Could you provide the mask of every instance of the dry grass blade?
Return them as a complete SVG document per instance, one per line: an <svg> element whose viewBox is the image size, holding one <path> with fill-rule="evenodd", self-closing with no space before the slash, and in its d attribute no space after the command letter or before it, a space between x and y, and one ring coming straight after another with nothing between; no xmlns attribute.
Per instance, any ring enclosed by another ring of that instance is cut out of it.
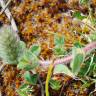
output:
<svg viewBox="0 0 96 96"><path fill-rule="evenodd" d="M0 88L0 96L2 96L2 93Z"/></svg>
<svg viewBox="0 0 96 96"><path fill-rule="evenodd" d="M1 66L0 64L0 72L1 72L5 65L6 64L2 64Z"/></svg>
<svg viewBox="0 0 96 96"><path fill-rule="evenodd" d="M2 9L0 13L1 16L3 13L6 9L12 0L9 0L6 5L5 8Z"/></svg>
<svg viewBox="0 0 96 96"><path fill-rule="evenodd" d="M8 7L6 8L7 5L5 4L4 0L0 0L0 4L2 8L3 9L5 10L4 12L5 12L6 15L8 18L10 20L12 27L15 32L18 32L18 28L17 28L14 18L12 17L11 12L9 11ZM6 8L6 9L5 8Z"/></svg>

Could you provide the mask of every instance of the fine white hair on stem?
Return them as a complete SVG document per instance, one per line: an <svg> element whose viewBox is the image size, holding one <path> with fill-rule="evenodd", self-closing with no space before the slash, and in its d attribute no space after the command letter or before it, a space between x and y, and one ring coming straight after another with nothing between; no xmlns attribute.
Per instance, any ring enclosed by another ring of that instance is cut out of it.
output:
<svg viewBox="0 0 96 96"><path fill-rule="evenodd" d="M54 62L54 66L56 66L58 64L66 64L70 63L73 58L72 55L68 55L68 56L61 58L56 59ZM96 42L94 42L87 44L83 49L83 50L85 53L86 54L90 53L92 50L96 49ZM48 60L44 61L40 60L39 63L40 65L44 67L48 67L49 65L50 63L51 65L52 60Z"/></svg>

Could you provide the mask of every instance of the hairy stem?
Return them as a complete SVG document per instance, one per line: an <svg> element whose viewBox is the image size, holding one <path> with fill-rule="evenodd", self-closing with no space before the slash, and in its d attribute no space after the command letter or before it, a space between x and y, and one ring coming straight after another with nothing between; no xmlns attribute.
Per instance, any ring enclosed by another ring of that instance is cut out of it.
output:
<svg viewBox="0 0 96 96"><path fill-rule="evenodd" d="M69 55L63 58L59 58L54 61L54 66L58 64L66 64L70 63L73 58L72 55ZM92 50L96 49L96 42L92 42L92 43L86 45L83 49L85 53L86 54L90 53ZM49 66L49 64L53 63L52 62L52 60L48 60L44 61L40 60L39 63L39 64L44 67Z"/></svg>

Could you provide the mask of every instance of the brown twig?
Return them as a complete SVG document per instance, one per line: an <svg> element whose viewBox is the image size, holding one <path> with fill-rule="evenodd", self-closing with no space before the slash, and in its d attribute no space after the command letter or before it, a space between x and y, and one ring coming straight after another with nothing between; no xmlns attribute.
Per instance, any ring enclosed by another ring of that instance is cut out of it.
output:
<svg viewBox="0 0 96 96"><path fill-rule="evenodd" d="M41 89L41 96L44 96L44 88L39 75L38 76L38 81L40 85Z"/></svg>
<svg viewBox="0 0 96 96"><path fill-rule="evenodd" d="M64 83L63 85L60 92L59 96L62 96L62 94L64 87Z"/></svg>

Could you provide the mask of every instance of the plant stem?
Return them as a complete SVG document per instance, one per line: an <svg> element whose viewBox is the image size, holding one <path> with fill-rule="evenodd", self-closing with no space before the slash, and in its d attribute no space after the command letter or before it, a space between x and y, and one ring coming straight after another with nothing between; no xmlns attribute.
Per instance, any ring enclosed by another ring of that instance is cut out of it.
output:
<svg viewBox="0 0 96 96"><path fill-rule="evenodd" d="M53 68L53 64L50 64L49 69L48 67L48 72L46 80L45 88L46 96L49 96L49 81L51 77Z"/></svg>
<svg viewBox="0 0 96 96"><path fill-rule="evenodd" d="M55 60L53 65L55 66L59 64L66 64L70 63L73 58L73 56L72 55L68 55L68 56L62 58L58 58ZM96 42L92 42L88 44L83 48L83 50L85 53L86 54L87 54L94 50L95 48L96 50ZM48 60L44 61L40 60L39 63L42 67L48 67L50 63L51 65L52 61L53 60Z"/></svg>
<svg viewBox="0 0 96 96"><path fill-rule="evenodd" d="M39 75L38 76L38 81L40 85L41 89L41 96L44 96L44 88Z"/></svg>

